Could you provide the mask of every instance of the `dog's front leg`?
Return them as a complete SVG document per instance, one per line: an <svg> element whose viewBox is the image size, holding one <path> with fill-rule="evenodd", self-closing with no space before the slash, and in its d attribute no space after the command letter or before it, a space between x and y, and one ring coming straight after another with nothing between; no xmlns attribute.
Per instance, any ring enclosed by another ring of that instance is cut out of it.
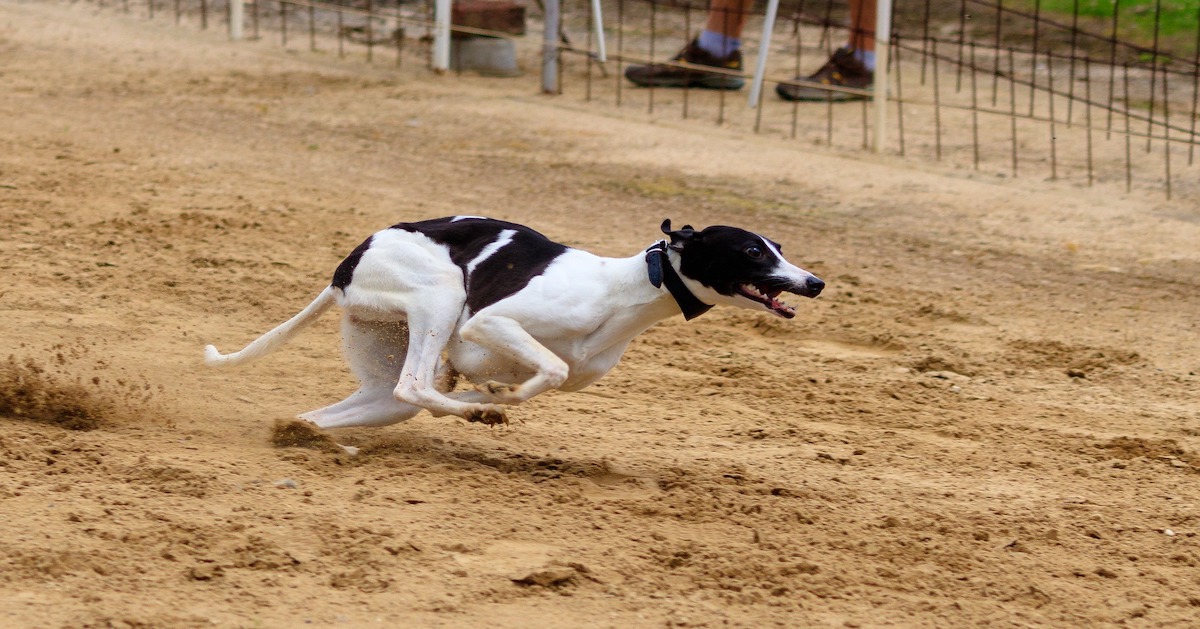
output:
<svg viewBox="0 0 1200 629"><path fill-rule="evenodd" d="M507 404L519 404L545 391L560 387L568 378L569 368L568 364L540 343L515 320L507 317L479 314L466 323L459 332L463 339L491 350L512 360L524 368L534 371L535 375L521 384L506 384L490 382L480 386L480 390L493 396L496 401Z"/></svg>

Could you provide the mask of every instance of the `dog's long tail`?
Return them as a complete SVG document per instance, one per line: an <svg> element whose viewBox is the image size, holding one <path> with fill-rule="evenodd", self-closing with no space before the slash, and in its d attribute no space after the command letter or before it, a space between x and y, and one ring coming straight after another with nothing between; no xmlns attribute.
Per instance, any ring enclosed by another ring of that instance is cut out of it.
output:
<svg viewBox="0 0 1200 629"><path fill-rule="evenodd" d="M205 364L213 367L239 365L252 361L273 351L285 343L296 334L314 322L335 303L336 299L334 286L328 286L304 309L287 321L261 336L239 351L228 354L222 354L212 345L205 346Z"/></svg>

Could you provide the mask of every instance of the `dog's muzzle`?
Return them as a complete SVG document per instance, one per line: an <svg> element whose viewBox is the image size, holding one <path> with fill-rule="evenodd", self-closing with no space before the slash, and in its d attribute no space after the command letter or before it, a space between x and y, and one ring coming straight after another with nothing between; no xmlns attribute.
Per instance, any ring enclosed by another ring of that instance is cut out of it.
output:
<svg viewBox="0 0 1200 629"><path fill-rule="evenodd" d="M810 275L801 282L795 282L786 280L765 282L760 284L743 284L734 288L734 292L746 298L760 303L779 316L789 319L795 317L795 311L792 307L778 299L779 295L785 292L791 293L810 298L814 298L820 294L826 284L820 279Z"/></svg>
<svg viewBox="0 0 1200 629"><path fill-rule="evenodd" d="M798 286L796 290L790 291L801 296L812 298L816 297L821 293L825 286L825 282L814 276L808 278L802 286Z"/></svg>

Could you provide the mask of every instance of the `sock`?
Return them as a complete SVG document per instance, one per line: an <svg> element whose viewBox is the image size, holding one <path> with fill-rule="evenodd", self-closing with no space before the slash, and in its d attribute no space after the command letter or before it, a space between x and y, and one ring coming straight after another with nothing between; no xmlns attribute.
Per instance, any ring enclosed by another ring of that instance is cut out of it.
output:
<svg viewBox="0 0 1200 629"><path fill-rule="evenodd" d="M700 32L697 42L699 47L715 57L724 59L729 56L732 52L740 49L740 38L725 35L705 29Z"/></svg>
<svg viewBox="0 0 1200 629"><path fill-rule="evenodd" d="M867 70L874 72L876 59L874 51L869 51L854 49L853 54L854 58L864 65Z"/></svg>

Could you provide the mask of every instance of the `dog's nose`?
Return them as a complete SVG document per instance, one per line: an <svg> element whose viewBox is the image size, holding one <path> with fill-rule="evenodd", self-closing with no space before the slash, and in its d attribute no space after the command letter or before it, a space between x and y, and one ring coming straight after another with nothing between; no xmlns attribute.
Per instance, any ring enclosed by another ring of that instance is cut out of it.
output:
<svg viewBox="0 0 1200 629"><path fill-rule="evenodd" d="M806 295L810 297L815 297L819 295L825 286L825 282L816 277L809 277L806 282Z"/></svg>

